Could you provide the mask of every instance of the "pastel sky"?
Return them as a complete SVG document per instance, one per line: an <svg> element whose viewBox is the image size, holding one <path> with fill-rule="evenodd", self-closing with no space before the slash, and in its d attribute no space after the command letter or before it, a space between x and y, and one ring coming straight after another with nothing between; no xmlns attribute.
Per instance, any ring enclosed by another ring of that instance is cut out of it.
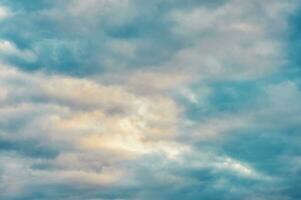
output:
<svg viewBox="0 0 301 200"><path fill-rule="evenodd" d="M0 200L301 200L301 1L297 0L0 0Z"/></svg>

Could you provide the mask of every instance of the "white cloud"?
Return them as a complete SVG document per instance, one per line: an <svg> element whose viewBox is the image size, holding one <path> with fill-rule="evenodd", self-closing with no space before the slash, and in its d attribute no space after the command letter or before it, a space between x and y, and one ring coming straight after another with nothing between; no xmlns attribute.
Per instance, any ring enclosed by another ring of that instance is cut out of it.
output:
<svg viewBox="0 0 301 200"><path fill-rule="evenodd" d="M66 5L66 9L69 14L74 17L82 23L93 25L95 25L98 21L102 21L103 23L112 24L118 25L131 20L136 16L136 10L133 8L134 6L131 1L127 0L91 0L83 1L77 0L73 0ZM111 13L119 13L113 15Z"/></svg>
<svg viewBox="0 0 301 200"><path fill-rule="evenodd" d="M190 83L193 81L193 77L186 73L181 73L177 71L173 70L169 71L165 70L160 71L140 70L142 71L134 72L129 78L129 87L134 91L140 93L148 94L153 93L159 93L169 91L171 91L182 86Z"/></svg>
<svg viewBox="0 0 301 200"><path fill-rule="evenodd" d="M34 175L50 180L55 179L104 185L119 182L126 170L117 167L114 163L137 159L142 156L150 154L160 154L169 159L175 159L186 148L173 140L177 133L177 127L180 119L179 115L181 111L174 100L161 94L141 95L133 93L124 86L115 86L105 85L89 80L64 76L56 76L39 73L28 73L20 71L11 67L2 65L0 69L1 85L3 96L0 111L1 123L5 124L12 123L16 120L20 122L21 130L13 130L14 135L9 128L1 127L2 137L6 137L13 141L22 138L29 140L34 139L42 146L53 146L61 152L59 157L51 161L51 165L55 168L60 168L61 171L55 171L56 177L50 172L32 170ZM106 173L95 172L101 167L114 167L113 171ZM97 168L93 168L93 161L98 160ZM90 161L82 158L92 156Z"/></svg>
<svg viewBox="0 0 301 200"><path fill-rule="evenodd" d="M11 16L12 16L12 12L6 7L0 5L0 20L2 20Z"/></svg>
<svg viewBox="0 0 301 200"><path fill-rule="evenodd" d="M229 171L239 176L242 176L247 178L258 179L267 179L267 176L261 174L251 167L244 163L237 160L233 159L229 157L221 157L223 158L219 158L217 162L212 164L214 165L216 169L224 171Z"/></svg>
<svg viewBox="0 0 301 200"><path fill-rule="evenodd" d="M284 41L278 36L286 34L281 31L287 26L287 16L293 9L294 3L290 3L281 1L271 1L267 4L257 0L244 2L232 0L212 10L198 7L191 9L180 9L171 11L168 16L174 23L172 31L174 35L187 44L187 47L180 50L174 56L166 65L171 68L177 68L183 71L190 71L191 74L198 74L199 79L207 79L211 80L226 79L250 79L268 74L275 71L287 61L283 56ZM260 10L267 11L262 13Z"/></svg>
<svg viewBox="0 0 301 200"><path fill-rule="evenodd" d="M0 192L0 197L5 198L9 197L9 198L13 197L14 198L25 192L25 187L30 181L29 177L30 175L30 171L29 166L31 162L30 160L26 159L23 158L14 154L10 154L6 155L2 152L0 155L0 161L1 165L0 170L0 188L1 194Z"/></svg>
<svg viewBox="0 0 301 200"><path fill-rule="evenodd" d="M230 114L222 116L217 114L217 116L214 116L209 118L202 121L195 121L187 125L188 130L192 133L186 138L190 138L192 141L197 140L210 140L222 137L226 137L228 135L226 134L231 134L235 133L236 130L241 130L252 125L252 123L251 119L249 115L245 113L238 113L234 114Z"/></svg>
<svg viewBox="0 0 301 200"><path fill-rule="evenodd" d="M25 60L31 62L36 60L36 56L32 51L28 50L21 50L16 47L16 45L9 41L5 40L0 40L0 59L2 55L3 56L16 56Z"/></svg>

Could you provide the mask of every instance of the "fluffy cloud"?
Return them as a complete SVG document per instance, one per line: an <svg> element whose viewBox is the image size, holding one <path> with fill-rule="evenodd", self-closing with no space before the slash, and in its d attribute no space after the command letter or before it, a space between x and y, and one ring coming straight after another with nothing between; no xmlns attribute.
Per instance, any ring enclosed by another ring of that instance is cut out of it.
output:
<svg viewBox="0 0 301 200"><path fill-rule="evenodd" d="M180 152L182 147L177 145L176 142L167 140L176 136L180 110L172 99L158 94L149 96L142 96L129 91L128 87L102 85L96 82L84 79L61 76L55 76L39 73L29 74L7 66L2 65L1 70L2 99L1 104L1 148L6 152L15 152L33 159L30 163L27 159L25 165L29 171L24 174L26 180L31 174L53 182L61 183L66 181L70 183L107 185L111 183L121 181L127 173L125 168L116 166L119 162L135 160L146 154L161 154L171 159ZM44 162L55 171L51 172L31 169L30 165L37 165ZM10 176L5 170L3 176ZM14 164L17 168L21 164ZM3 191L7 190L6 186Z"/></svg>
<svg viewBox="0 0 301 200"><path fill-rule="evenodd" d="M181 40L183 40L187 43L187 47L179 50L168 64L174 67L189 69L200 74L198 76L208 79L248 79L263 75L272 72L284 64L286 60L282 51L284 44L278 36L287 25L285 18L294 8L292 2L286 2L270 1L264 4L259 1L252 1L242 3L238 1L230 1L212 10L201 7L185 10L181 9L171 11L169 15L170 19L174 24L171 31ZM272 28L269 24L273 24Z"/></svg>

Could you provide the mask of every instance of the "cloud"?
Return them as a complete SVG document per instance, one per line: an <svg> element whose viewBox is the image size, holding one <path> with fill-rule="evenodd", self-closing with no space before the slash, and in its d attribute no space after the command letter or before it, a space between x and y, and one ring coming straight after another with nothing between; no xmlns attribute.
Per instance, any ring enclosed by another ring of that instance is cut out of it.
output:
<svg viewBox="0 0 301 200"><path fill-rule="evenodd" d="M216 168L219 169L224 170L228 170L233 172L241 176L249 178L260 179L265 179L267 178L263 175L261 175L249 166L245 164L238 161L236 161L230 158L224 158L220 160L220 163L216 163Z"/></svg>
<svg viewBox="0 0 301 200"><path fill-rule="evenodd" d="M9 17L13 15L12 14L10 10L6 7L0 5L0 20L4 20L4 19Z"/></svg>
<svg viewBox="0 0 301 200"><path fill-rule="evenodd" d="M16 59L20 59L26 62L33 62L36 60L36 56L32 51L26 50L21 50L17 48L14 44L9 41L5 40L1 40L3 41L0 41L0 56L3 56L5 61L7 59L9 60L13 58Z"/></svg>
<svg viewBox="0 0 301 200"><path fill-rule="evenodd" d="M181 147L175 142L167 140L174 137L177 133L176 125L179 119L180 110L176 107L176 103L170 98L157 94L146 96L133 93L123 86L109 86L85 79L62 76L49 75L42 73L29 73L20 71L10 66L2 66L0 72L2 77L1 81L4 93L0 112L1 118L6 120L1 120L1 151L8 153L13 152L19 156L29 157L31 165L38 166L41 161L56 171L52 172L33 168L27 163L30 173L25 173L26 179L32 174L54 184L85 184L109 186L113 182L119 183L127 172L126 167L116 167L118 163L133 161L147 154L161 154L170 159L176 156ZM18 195L22 196L23 192L28 185L23 183ZM91 161L99 156L98 162L93 167Z"/></svg>
<svg viewBox="0 0 301 200"><path fill-rule="evenodd" d="M296 12L298 5L297 1L263 1L255 0L244 2L236 0L201 1L191 0L153 1L141 0L35 1L3 0L0 11L0 198L9 200L26 199L60 200L77 199L135 199L140 200L159 199L297 199L300 195L299 189L300 153L300 78L290 72L295 66L290 65L288 49L292 42L288 40L291 23L290 15Z"/></svg>
<svg viewBox="0 0 301 200"><path fill-rule="evenodd" d="M284 59L282 50L284 44L278 36L282 34L280 30L287 26L285 19L288 14L294 7L290 3L270 2L269 9L263 4L256 1L245 3L237 3L237 1L231 1L220 6L216 9L212 10L201 7L197 7L193 9L180 9L171 11L168 16L174 23L172 27L172 32L181 40L186 42L187 46L177 51L167 65L181 69L185 66L185 70L189 70L199 74L198 78L213 79L248 79L268 74L274 71L287 61ZM273 30L268 25L273 22ZM274 29L274 34L271 33ZM257 13L252 15L251 13Z"/></svg>

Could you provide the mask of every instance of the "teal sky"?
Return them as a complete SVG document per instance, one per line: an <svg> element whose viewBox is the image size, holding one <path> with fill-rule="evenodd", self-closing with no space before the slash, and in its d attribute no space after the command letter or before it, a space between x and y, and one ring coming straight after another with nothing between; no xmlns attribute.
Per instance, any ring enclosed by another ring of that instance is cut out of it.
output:
<svg viewBox="0 0 301 200"><path fill-rule="evenodd" d="M0 0L0 199L7 200L297 200L301 199L301 8L299 0L82 0Z"/></svg>

